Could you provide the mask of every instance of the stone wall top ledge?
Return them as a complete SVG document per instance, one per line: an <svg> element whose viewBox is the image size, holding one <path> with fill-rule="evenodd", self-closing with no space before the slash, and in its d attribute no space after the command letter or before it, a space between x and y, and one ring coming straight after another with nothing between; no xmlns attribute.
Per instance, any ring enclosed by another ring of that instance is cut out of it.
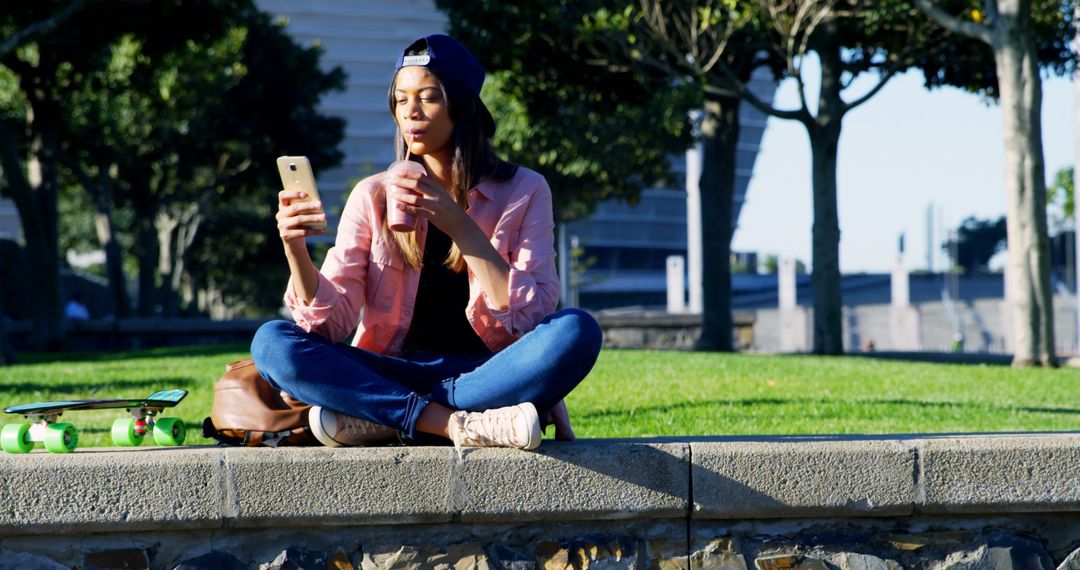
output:
<svg viewBox="0 0 1080 570"><path fill-rule="evenodd" d="M80 529L89 532L189 528L254 528L320 525L378 525L544 521L657 520L720 520L841 517L900 517L918 514L1051 512L1080 511L1080 433L887 436L794 436L581 440L571 443L547 441L536 451L431 447L241 449L212 447L109 449L80 449L69 455L0 455L0 531L13 535Z"/></svg>

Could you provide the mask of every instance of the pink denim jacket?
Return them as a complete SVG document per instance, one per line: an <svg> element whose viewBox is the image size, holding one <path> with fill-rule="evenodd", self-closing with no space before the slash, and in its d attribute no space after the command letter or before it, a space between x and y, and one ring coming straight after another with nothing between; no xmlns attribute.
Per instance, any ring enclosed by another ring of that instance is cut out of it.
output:
<svg viewBox="0 0 1080 570"><path fill-rule="evenodd" d="M316 295L309 305L299 298L290 279L284 299L296 323L308 332L313 331L335 341L341 340L356 328L351 344L374 352L398 355L413 316L420 271L408 266L394 244L385 242L380 230L385 211L385 193L381 191L384 172L360 181L351 193L341 216L335 245L331 248L321 269ZM466 317L483 342L495 353L531 330L556 308L560 288L555 267L552 202L550 189L543 176L521 166L510 180L498 182L483 180L468 193L466 211L510 265L509 305L504 311L491 304L468 270L470 297L465 310ZM425 242L428 221L421 219L417 233L421 248Z"/></svg>

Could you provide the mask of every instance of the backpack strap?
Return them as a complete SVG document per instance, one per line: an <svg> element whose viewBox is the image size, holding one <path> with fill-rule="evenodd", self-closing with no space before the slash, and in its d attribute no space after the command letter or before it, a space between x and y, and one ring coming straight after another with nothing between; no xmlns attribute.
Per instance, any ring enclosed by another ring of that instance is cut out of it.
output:
<svg viewBox="0 0 1080 570"><path fill-rule="evenodd" d="M217 430L210 417L204 419L202 426L202 436L205 438L213 439L221 445L246 445L246 437L242 439L224 434Z"/></svg>

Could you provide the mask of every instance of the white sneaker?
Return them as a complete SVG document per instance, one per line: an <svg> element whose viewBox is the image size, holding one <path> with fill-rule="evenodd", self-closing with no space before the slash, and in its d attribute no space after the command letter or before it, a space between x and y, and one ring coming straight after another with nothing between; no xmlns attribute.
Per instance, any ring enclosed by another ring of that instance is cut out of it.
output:
<svg viewBox="0 0 1080 570"><path fill-rule="evenodd" d="M450 438L456 447L508 447L529 450L537 448L541 442L541 433L538 412L533 404L527 402L517 405L477 412L458 411L451 415L449 430Z"/></svg>
<svg viewBox="0 0 1080 570"><path fill-rule="evenodd" d="M312 406L309 412L309 424L316 439L325 445L331 447L375 445L398 441L398 432L392 428L347 415L336 413L319 406Z"/></svg>

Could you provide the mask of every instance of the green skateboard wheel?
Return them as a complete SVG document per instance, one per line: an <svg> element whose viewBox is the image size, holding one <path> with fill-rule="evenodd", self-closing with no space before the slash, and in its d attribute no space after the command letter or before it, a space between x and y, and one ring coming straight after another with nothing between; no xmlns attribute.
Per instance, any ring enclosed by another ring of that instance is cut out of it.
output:
<svg viewBox="0 0 1080 570"><path fill-rule="evenodd" d="M153 434L155 442L161 446L178 446L183 444L186 436L186 427L183 421L177 418L162 418L157 421L154 426Z"/></svg>
<svg viewBox="0 0 1080 570"><path fill-rule="evenodd" d="M5 425L0 433L0 445L6 453L19 454L29 453L33 448L34 444L29 437L29 431L31 424L26 422L19 424L9 424Z"/></svg>
<svg viewBox="0 0 1080 570"><path fill-rule="evenodd" d="M76 448L78 440L77 430L73 425L65 423L48 424L45 429L44 441L45 447L50 453L67 453L71 452Z"/></svg>
<svg viewBox="0 0 1080 570"><path fill-rule="evenodd" d="M141 444L145 434L138 434L135 430L135 420L131 418L122 418L114 421L111 430L111 437L114 445L119 446L137 446Z"/></svg>

